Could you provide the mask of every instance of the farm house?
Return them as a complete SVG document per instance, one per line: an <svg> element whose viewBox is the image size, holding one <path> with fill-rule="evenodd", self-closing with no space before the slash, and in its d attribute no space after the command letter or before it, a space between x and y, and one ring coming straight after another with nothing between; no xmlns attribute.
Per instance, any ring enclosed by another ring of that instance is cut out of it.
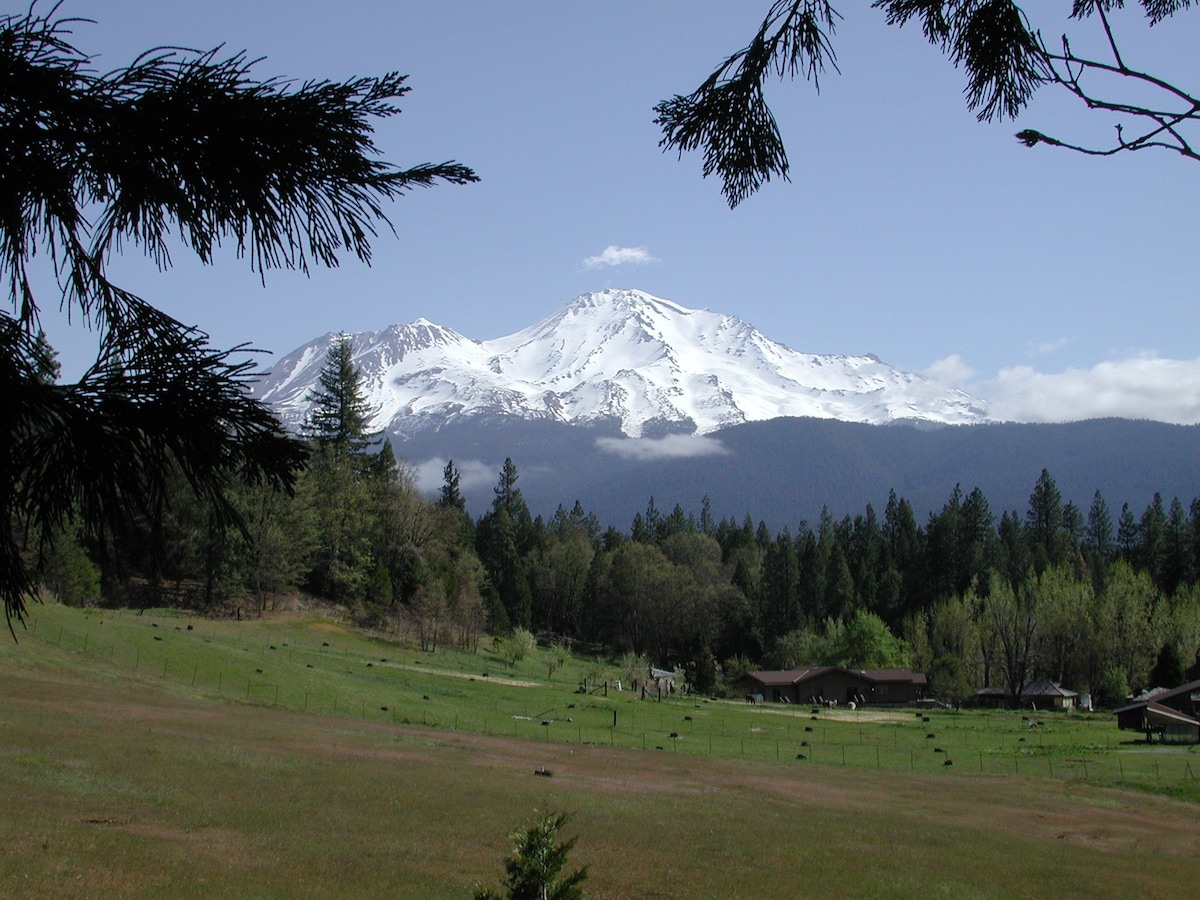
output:
<svg viewBox="0 0 1200 900"><path fill-rule="evenodd" d="M785 671L759 671L747 673L739 683L750 697L760 696L764 701L786 703L836 703L841 706L854 701L857 705L896 705L912 703L922 698L927 685L926 675L906 669L857 669L829 666L805 666Z"/></svg>
<svg viewBox="0 0 1200 900"><path fill-rule="evenodd" d="M1030 682L1021 692L1019 702L1014 704L1011 691L1005 687L987 687L979 689L976 693L976 702L981 705L1010 707L1033 708L1040 710L1063 709L1073 709L1079 704L1079 693L1064 688L1058 683L1045 680Z"/></svg>

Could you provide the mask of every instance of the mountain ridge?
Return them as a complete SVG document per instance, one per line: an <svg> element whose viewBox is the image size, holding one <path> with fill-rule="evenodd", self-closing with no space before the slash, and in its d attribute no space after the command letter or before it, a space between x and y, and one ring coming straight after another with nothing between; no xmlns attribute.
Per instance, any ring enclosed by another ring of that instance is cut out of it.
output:
<svg viewBox="0 0 1200 900"><path fill-rule="evenodd" d="M984 402L919 374L901 371L870 355L803 354L773 340L736 316L695 309L639 291L611 289L581 295L553 314L510 335L480 342L422 317L409 324L349 336L367 399L376 412L371 427L402 437L440 428L462 417L505 416L593 425L615 423L628 438L663 433L706 434L733 425L791 415L881 424L908 420L940 424L967 424L989 421ZM253 391L258 398L272 405L291 429L302 427L325 354L338 335L325 334L281 358Z"/></svg>

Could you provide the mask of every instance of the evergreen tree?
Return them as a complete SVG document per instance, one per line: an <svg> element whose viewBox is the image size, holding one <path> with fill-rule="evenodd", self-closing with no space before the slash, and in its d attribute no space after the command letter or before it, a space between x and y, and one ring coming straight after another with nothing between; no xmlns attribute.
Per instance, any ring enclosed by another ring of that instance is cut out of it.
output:
<svg viewBox="0 0 1200 900"><path fill-rule="evenodd" d="M452 460L448 460L443 471L443 484L440 489L438 503L441 508L465 512L465 500L462 495L460 489L461 474Z"/></svg>
<svg viewBox="0 0 1200 900"><path fill-rule="evenodd" d="M1139 528L1128 503L1123 503L1121 513L1118 520L1117 537L1117 550L1120 558L1132 564L1137 556L1140 539Z"/></svg>
<svg viewBox="0 0 1200 900"><path fill-rule="evenodd" d="M574 900L580 900L583 896L581 885L587 878L587 866L560 879L569 853L576 843L577 837L561 843L556 843L558 833L570 818L562 813L541 816L531 825L513 832L514 850L505 863L506 876L502 883L507 893L502 894L490 889L478 888L474 894L475 900Z"/></svg>
<svg viewBox="0 0 1200 900"><path fill-rule="evenodd" d="M352 343L348 335L340 334L327 351L325 363L318 378L318 386L306 397L313 405L310 410L306 430L322 450L331 450L337 457L363 453L379 436L368 430L368 424L373 412L365 396L360 371L354 364Z"/></svg>
<svg viewBox="0 0 1200 900"><path fill-rule="evenodd" d="M370 412L363 393L360 372L354 364L350 338L343 333L330 346L318 381L319 387L308 396L312 403L306 430L316 447L306 479L312 500L317 538L309 584L316 593L340 602L357 602L364 599L370 587L378 595L381 579L376 542L381 500L396 468L389 444L383 462L365 452L377 437L367 430Z"/></svg>
<svg viewBox="0 0 1200 900"><path fill-rule="evenodd" d="M1063 522L1063 505L1060 491L1047 470L1043 469L1030 497L1026 518L1026 531L1034 569L1040 573L1048 565L1060 562L1065 556L1065 548L1062 534Z"/></svg>
<svg viewBox="0 0 1200 900"><path fill-rule="evenodd" d="M1086 529L1086 541L1089 548L1096 557L1106 561L1111 559L1114 551L1114 534L1112 521L1107 504L1098 489L1094 495L1089 511Z"/></svg>
<svg viewBox="0 0 1200 900"><path fill-rule="evenodd" d="M495 600L504 611L504 618L511 627L529 628L532 624L532 594L524 559L532 544L533 525L528 508L516 483L519 476L512 459L507 457L500 473L491 510L480 519L476 528L476 547L480 560L486 569Z"/></svg>
<svg viewBox="0 0 1200 900"><path fill-rule="evenodd" d="M221 243L243 248L254 270L336 265L343 251L367 261L386 202L416 186L476 180L470 169L453 163L397 169L374 159L373 122L399 112L394 101L408 90L397 74L341 82L253 78L251 56L166 49L142 54L131 65L96 74L91 56L68 43L72 23L36 14L36 3L25 15L0 15L0 71L6 72L0 100L0 146L4 147L5 176L0 187L0 279L8 285L12 314L0 313L0 391L7 412L0 433L0 512L30 529L54 533L74 514L93 545L101 546L132 508L147 513L164 490L171 464L179 464L195 497L214 508L213 520L220 529L236 523L236 510L225 495L234 473L291 489L304 461L304 449L285 433L270 410L244 390L253 363L212 348L205 333L181 323L109 279L110 259L125 248L138 247L162 267L169 266L168 235L207 263ZM41 252L54 260L51 290L74 320L99 331L98 357L77 385L49 385L35 337L41 299L29 261ZM0 530L0 593L7 617L21 617L31 577L9 528Z"/></svg>

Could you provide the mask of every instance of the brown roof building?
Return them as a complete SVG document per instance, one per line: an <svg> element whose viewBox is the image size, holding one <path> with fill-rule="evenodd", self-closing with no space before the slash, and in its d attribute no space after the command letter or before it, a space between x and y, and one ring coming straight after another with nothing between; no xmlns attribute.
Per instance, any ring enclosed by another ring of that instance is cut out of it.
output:
<svg viewBox="0 0 1200 900"><path fill-rule="evenodd" d="M1119 728L1123 730L1135 730L1144 732L1149 742L1156 734L1160 741L1170 743L1200 743L1200 679L1168 691L1160 691L1115 710Z"/></svg>
<svg viewBox="0 0 1200 900"><path fill-rule="evenodd" d="M907 704L922 698L928 683L925 675L906 669L859 669L831 666L802 666L787 671L770 670L747 673L740 682L748 696L768 702L795 703L837 703L841 705L853 702L858 705Z"/></svg>

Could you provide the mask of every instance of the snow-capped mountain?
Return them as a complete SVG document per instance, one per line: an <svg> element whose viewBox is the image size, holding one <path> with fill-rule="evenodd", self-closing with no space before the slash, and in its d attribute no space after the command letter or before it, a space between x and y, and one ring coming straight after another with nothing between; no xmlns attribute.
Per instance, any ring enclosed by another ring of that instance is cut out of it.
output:
<svg viewBox="0 0 1200 900"><path fill-rule="evenodd" d="M475 341L425 319L351 336L354 358L375 416L371 427L404 436L435 428L460 417L500 415L583 424L616 422L625 436L640 437L648 430L706 434L729 425L788 416L816 417L877 424L900 421L960 424L987 421L985 404L961 391L887 365L874 356L815 355L798 352L772 340L737 317L693 309L635 290L607 290L578 296L559 312L515 334L487 341ZM329 333L282 357L255 389L256 396L274 406L289 426L298 427L306 417L310 395L336 335Z"/></svg>

